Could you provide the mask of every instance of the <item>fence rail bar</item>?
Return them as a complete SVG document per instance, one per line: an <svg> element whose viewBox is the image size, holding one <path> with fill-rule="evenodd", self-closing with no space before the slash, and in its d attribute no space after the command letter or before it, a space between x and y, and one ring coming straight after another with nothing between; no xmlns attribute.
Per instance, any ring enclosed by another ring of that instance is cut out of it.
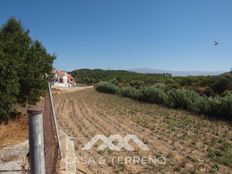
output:
<svg viewBox="0 0 232 174"><path fill-rule="evenodd" d="M51 101L52 112L54 123L55 128L56 136L58 142L57 146L58 144L58 148L61 158L63 157L62 152L60 149L61 145L60 147L60 142L58 130L56 116L54 106L52 93L51 86L51 85L48 81L49 96L49 97Z"/></svg>

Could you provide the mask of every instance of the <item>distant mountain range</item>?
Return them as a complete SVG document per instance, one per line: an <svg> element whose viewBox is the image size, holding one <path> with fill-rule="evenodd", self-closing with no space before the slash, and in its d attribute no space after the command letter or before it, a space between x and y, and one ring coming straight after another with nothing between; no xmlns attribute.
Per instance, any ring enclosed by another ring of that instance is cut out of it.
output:
<svg viewBox="0 0 232 174"><path fill-rule="evenodd" d="M217 75L227 72L225 71L178 71L162 70L158 69L144 68L137 68L135 69L131 69L127 71L130 71L140 73L168 73L173 75L171 76L202 76L213 75Z"/></svg>

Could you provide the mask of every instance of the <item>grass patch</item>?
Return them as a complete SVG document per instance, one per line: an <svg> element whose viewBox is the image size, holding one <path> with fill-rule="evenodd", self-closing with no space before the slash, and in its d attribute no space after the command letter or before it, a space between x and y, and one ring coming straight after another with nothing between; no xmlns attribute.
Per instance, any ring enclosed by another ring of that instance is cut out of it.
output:
<svg viewBox="0 0 232 174"><path fill-rule="evenodd" d="M216 162L222 164L226 166L232 167L232 144L228 142L225 142L221 144L218 149L212 150L210 150L208 156Z"/></svg>
<svg viewBox="0 0 232 174"><path fill-rule="evenodd" d="M9 120L7 123L1 123L0 126L0 148L2 148L8 145L11 145L19 143L27 139L28 137L28 128L27 119L27 115L23 115L13 120Z"/></svg>

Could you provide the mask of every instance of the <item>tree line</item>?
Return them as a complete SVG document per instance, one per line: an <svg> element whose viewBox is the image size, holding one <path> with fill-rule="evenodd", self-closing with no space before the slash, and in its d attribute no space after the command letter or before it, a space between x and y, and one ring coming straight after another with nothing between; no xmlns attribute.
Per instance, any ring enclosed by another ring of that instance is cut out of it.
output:
<svg viewBox="0 0 232 174"><path fill-rule="evenodd" d="M70 72L76 80L78 83L89 84L95 84L101 81L115 80L124 83L126 83L130 81L143 81L146 83L151 83L156 81L165 77L170 78L171 76L171 74L165 73L145 73L147 74L133 72L124 70L112 70L94 69L80 69Z"/></svg>

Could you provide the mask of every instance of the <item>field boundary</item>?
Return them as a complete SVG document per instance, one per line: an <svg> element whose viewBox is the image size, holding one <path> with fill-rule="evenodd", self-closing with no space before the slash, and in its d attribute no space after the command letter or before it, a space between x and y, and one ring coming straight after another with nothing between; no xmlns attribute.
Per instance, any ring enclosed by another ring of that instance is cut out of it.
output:
<svg viewBox="0 0 232 174"><path fill-rule="evenodd" d="M60 149L60 141L58 129L56 117L54 106L53 100L52 91L50 83L48 83L49 94L51 102L52 112L52 114L54 122L55 131L57 139L58 147L61 158L63 157L62 151Z"/></svg>
<svg viewBox="0 0 232 174"><path fill-rule="evenodd" d="M59 135L54 107L52 93L50 83L48 83L48 92L45 98L44 105L43 116L44 136L44 143L45 161L45 165L46 173L58 173L59 171L59 166L60 160L62 157L63 156L61 151L60 148L60 142Z"/></svg>

